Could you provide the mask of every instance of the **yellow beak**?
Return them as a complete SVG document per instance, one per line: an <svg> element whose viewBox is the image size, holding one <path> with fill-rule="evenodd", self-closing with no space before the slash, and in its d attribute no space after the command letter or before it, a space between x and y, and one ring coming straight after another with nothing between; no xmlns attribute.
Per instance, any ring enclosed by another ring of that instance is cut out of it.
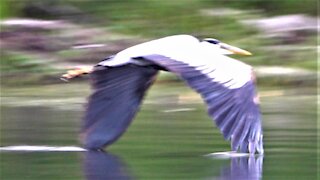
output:
<svg viewBox="0 0 320 180"><path fill-rule="evenodd" d="M234 46L229 45L224 43L220 43L220 47L229 51L234 54L244 55L248 56L253 54L251 53L250 52L239 48Z"/></svg>

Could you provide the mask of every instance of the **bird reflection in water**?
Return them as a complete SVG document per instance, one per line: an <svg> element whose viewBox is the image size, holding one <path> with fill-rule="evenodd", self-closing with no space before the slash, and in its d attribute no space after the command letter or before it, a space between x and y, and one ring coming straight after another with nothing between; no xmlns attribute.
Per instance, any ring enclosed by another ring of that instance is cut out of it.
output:
<svg viewBox="0 0 320 180"><path fill-rule="evenodd" d="M122 180L135 179L126 164L118 157L112 154L102 151L89 151L84 154L85 155L83 163L84 172L86 179L91 180ZM214 177L211 179L226 180L258 180L262 178L263 164L263 156L245 156L240 157L231 157L229 166L222 166L219 176ZM214 168L218 168L216 165Z"/></svg>
<svg viewBox="0 0 320 180"><path fill-rule="evenodd" d="M222 168L221 172L219 177L213 179L224 180L257 180L262 179L263 163L263 156L257 156L259 157L253 156L248 156L244 157L232 157L231 159L230 166Z"/></svg>
<svg viewBox="0 0 320 180"><path fill-rule="evenodd" d="M106 152L100 151L87 151L89 152L85 152L84 156L83 165L84 173L87 180L126 180L135 179L130 174L129 170L126 165L121 159L114 155Z"/></svg>

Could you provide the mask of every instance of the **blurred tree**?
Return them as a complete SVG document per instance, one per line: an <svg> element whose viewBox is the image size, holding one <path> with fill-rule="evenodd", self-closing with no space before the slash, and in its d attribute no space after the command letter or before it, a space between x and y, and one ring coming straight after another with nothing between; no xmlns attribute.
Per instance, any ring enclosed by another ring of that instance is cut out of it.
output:
<svg viewBox="0 0 320 180"><path fill-rule="evenodd" d="M316 0L303 0L305 1L297 0L280 0L282 1L276 0L247 0L243 1L239 0L214 0L210 2L212 3L222 5L224 6L245 9L260 9L264 10L266 14L273 15L290 14L303 13L313 15L318 15L318 1ZM208 0L204 0L204 2L209 2Z"/></svg>
<svg viewBox="0 0 320 180"><path fill-rule="evenodd" d="M36 0L31 0L26 3L24 3L21 9L21 12L23 16L35 18L46 19L66 19L69 17L73 17L83 14L80 10L73 6L68 4L68 3L58 0L40 0L42 1Z"/></svg>
<svg viewBox="0 0 320 180"><path fill-rule="evenodd" d="M9 0L1 0L0 3L0 19L3 19L9 17L13 15L14 11L10 6L11 4L10 5Z"/></svg>

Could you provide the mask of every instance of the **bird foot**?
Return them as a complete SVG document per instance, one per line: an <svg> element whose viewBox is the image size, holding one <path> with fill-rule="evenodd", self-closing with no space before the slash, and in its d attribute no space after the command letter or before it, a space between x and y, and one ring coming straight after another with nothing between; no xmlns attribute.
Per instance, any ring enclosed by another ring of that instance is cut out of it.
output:
<svg viewBox="0 0 320 180"><path fill-rule="evenodd" d="M67 73L62 75L60 78L62 80L67 82L71 79L82 75L84 74L88 74L92 72L93 70L93 66L77 66L79 67L75 67L67 71Z"/></svg>

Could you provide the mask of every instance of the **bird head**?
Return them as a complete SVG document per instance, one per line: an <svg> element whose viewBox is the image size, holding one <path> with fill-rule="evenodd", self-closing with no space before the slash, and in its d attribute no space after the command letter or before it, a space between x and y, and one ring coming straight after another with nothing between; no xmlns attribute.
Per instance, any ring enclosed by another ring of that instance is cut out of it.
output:
<svg viewBox="0 0 320 180"><path fill-rule="evenodd" d="M220 53L225 55L232 54L247 55L253 55L248 51L244 50L234 46L228 45L230 44L223 43L216 39L210 38L206 38L201 42L208 43L214 46L218 49Z"/></svg>

